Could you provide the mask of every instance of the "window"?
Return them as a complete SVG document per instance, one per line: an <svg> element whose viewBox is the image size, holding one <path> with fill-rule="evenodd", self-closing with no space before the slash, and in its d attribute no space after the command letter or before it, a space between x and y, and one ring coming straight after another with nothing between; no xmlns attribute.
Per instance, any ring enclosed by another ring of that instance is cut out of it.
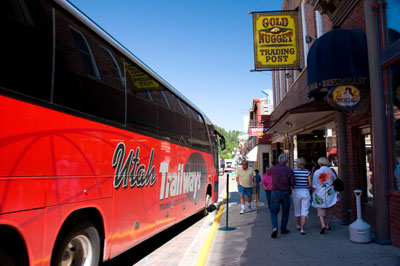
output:
<svg viewBox="0 0 400 266"><path fill-rule="evenodd" d="M0 65L0 87L17 92L21 94L41 100L50 101L52 71L52 57L53 46L51 38L51 30L52 20L51 13L47 13L43 6L29 1L27 4L23 1L0 1L0 30L2 35L2 39L0 43L1 56Z"/></svg>
<svg viewBox="0 0 400 266"><path fill-rule="evenodd" d="M114 78L118 87L122 89L125 87L124 84L124 79L122 76L120 68L114 56L111 52L111 51L104 47L101 47L102 50L104 54L112 72Z"/></svg>
<svg viewBox="0 0 400 266"><path fill-rule="evenodd" d="M400 190L400 61L398 61L389 67L389 76L392 98L393 107L392 113L393 111L393 135L394 139L393 144L393 150L395 159L393 163L394 167L393 181L393 190Z"/></svg>
<svg viewBox="0 0 400 266"><path fill-rule="evenodd" d="M400 4L399 0L386 0L386 5L387 3L386 10L387 32L387 37L388 45L392 44L396 41L400 39Z"/></svg>
<svg viewBox="0 0 400 266"><path fill-rule="evenodd" d="M151 134L158 135L158 122L159 120L157 112L158 95L160 88L160 84L153 79L150 75L131 62L125 61L125 67L126 71L125 75L127 78L126 82L127 90L127 125L133 129L143 131Z"/></svg>
<svg viewBox="0 0 400 266"><path fill-rule="evenodd" d="M57 13L56 34L56 57L54 89L54 103L58 105L70 108L79 112L120 124L125 124L125 92L121 89L101 81L93 76L99 77L99 72L95 64L95 57L102 61L106 60L105 54L99 49L92 51L82 33L74 29L71 25L72 21L65 17L61 13ZM88 31L87 36L95 40L95 36ZM65 33L72 33L69 35Z"/></svg>
<svg viewBox="0 0 400 266"><path fill-rule="evenodd" d="M372 150L370 129L370 125L369 125L358 128L358 137L357 144L358 152L357 150L358 160L358 168L360 187L363 192L362 194L362 198L364 202L372 202L374 196L373 185L373 174L372 176L373 171Z"/></svg>
<svg viewBox="0 0 400 266"><path fill-rule="evenodd" d="M208 134L208 131L206 127L203 119L201 115L196 111L192 109L192 111L195 115L195 117L191 120L192 134L192 145L195 149L196 148L209 151L210 146Z"/></svg>
<svg viewBox="0 0 400 266"><path fill-rule="evenodd" d="M82 61L84 65L87 74L95 78L100 79L100 75L95 62L92 52L88 43L85 37L82 33L77 30L76 30L71 27L71 30L76 46L80 53Z"/></svg>

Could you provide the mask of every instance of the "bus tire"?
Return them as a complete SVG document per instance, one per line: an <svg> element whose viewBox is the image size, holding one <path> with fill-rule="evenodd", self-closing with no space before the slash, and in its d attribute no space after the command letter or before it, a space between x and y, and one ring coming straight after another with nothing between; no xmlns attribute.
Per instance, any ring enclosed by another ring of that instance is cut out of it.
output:
<svg viewBox="0 0 400 266"><path fill-rule="evenodd" d="M211 195L207 194L206 193L205 203L205 207L203 211L203 214L204 216L208 215L209 211L208 213L208 209L211 203Z"/></svg>
<svg viewBox="0 0 400 266"><path fill-rule="evenodd" d="M51 265L55 266L78 265L98 266L100 258L100 239L98 231L94 225L88 221L83 221L70 228L56 243L53 253Z"/></svg>

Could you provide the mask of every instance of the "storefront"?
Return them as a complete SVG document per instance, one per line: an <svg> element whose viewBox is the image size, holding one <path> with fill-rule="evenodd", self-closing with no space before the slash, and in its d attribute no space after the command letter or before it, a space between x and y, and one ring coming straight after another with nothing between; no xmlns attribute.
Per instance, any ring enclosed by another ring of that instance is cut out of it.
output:
<svg viewBox="0 0 400 266"><path fill-rule="evenodd" d="M285 0L283 5L289 10L300 10L299 27L303 30L298 34L303 36L303 42L300 48L304 67L297 70L278 70L273 73L273 89L276 102L271 118L274 122L267 133L272 135L272 156L275 160L281 152L286 153L290 159L290 166L294 168L297 157L305 157L311 166L321 156L327 157L345 184L345 189L341 194L341 199L335 206L335 214L343 224L349 224L357 218L355 189L362 189L362 207L363 219L371 225L374 241L381 244L393 244L400 247L400 60L400 6L398 0L333 1L325 0L305 0L301 1Z"/></svg>
<svg viewBox="0 0 400 266"><path fill-rule="evenodd" d="M392 243L400 248L400 218L398 214L400 207L400 189L399 185L400 173L399 169L400 149L400 114L399 110L400 104L400 7L397 0L384 0L376 1L370 0L365 2L366 33L368 40L368 46L371 92L372 119L371 137L373 166L372 173L372 192L374 208L374 213L376 228L376 239L383 243Z"/></svg>

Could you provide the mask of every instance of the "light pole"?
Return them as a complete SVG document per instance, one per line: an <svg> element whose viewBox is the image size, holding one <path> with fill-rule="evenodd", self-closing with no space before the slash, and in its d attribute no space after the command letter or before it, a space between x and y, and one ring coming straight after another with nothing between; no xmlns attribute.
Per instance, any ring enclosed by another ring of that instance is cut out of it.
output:
<svg viewBox="0 0 400 266"><path fill-rule="evenodd" d="M264 90L260 91L266 95L267 103L268 105L269 101L269 97L268 99L269 95L269 94L265 88Z"/></svg>

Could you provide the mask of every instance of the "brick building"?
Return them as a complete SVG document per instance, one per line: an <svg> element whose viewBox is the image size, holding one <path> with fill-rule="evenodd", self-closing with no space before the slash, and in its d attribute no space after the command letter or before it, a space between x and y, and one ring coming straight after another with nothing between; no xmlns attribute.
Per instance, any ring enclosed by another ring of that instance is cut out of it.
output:
<svg viewBox="0 0 400 266"><path fill-rule="evenodd" d="M252 163L255 169L259 169L261 175L263 174L266 166L271 164L272 158L272 152L270 142L270 136L264 134L264 129L270 128L270 115L273 108L272 104L268 103L266 98L261 99L253 99L252 106L249 111L249 120L248 124L249 132L249 138L243 145L244 150L243 155L245 155L246 159Z"/></svg>
<svg viewBox="0 0 400 266"><path fill-rule="evenodd" d="M400 248L400 192L398 184L400 176L400 127L399 113L400 99L400 10L395 0L351 0L347 1L307 0L284 0L282 10L295 10L298 15L298 32L300 52L300 68L295 70L277 70L272 72L274 108L269 120L274 121L267 133L271 135L271 151L274 158L282 152L288 154L292 167L298 157L306 157L310 168L321 156L328 157L347 187L341 194L341 199L335 207L336 215L344 224L349 224L356 219L356 201L353 191L360 188L363 192L362 197L363 219L371 225L375 241L382 244L392 243ZM348 86L353 104L345 105L344 92ZM339 102L337 97L338 89L343 98Z"/></svg>

